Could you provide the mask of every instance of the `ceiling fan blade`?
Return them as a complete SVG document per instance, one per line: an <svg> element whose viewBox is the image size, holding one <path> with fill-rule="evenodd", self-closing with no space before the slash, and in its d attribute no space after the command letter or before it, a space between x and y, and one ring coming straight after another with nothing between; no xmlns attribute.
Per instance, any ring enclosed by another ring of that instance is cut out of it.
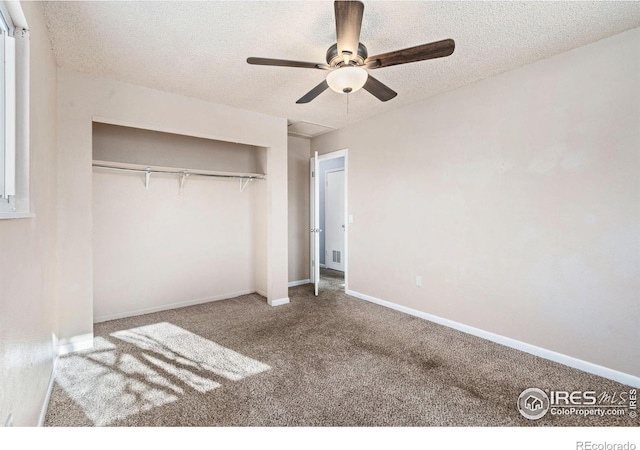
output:
<svg viewBox="0 0 640 450"><path fill-rule="evenodd" d="M392 99L397 96L397 93L384 84L379 81L370 75L369 75L367 80L363 88L380 100L380 101L385 102Z"/></svg>
<svg viewBox="0 0 640 450"><path fill-rule="evenodd" d="M356 1L335 1L334 5L336 24L337 47L339 56L342 57L343 52L350 52L351 55L356 56L358 48L362 22L364 7L363 3Z"/></svg>
<svg viewBox="0 0 640 450"><path fill-rule="evenodd" d="M322 82L306 94L295 103L299 104L303 104L308 103L314 99L328 88L329 86L325 79Z"/></svg>
<svg viewBox="0 0 640 450"><path fill-rule="evenodd" d="M276 59L267 58L249 57L247 59L247 63L255 65L279 66L284 67L292 67L303 68L318 69L327 70L331 68L324 64L320 64L309 62L296 61Z"/></svg>
<svg viewBox="0 0 640 450"><path fill-rule="evenodd" d="M455 42L451 39L444 40L391 52L370 57L365 60L368 69L373 69L390 66L420 61L449 56L454 52L455 46Z"/></svg>

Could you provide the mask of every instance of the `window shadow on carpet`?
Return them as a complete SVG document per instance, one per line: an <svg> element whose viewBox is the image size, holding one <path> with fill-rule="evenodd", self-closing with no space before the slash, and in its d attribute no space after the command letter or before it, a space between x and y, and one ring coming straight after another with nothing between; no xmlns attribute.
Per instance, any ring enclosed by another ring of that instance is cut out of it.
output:
<svg viewBox="0 0 640 450"><path fill-rule="evenodd" d="M178 400L181 395L191 391L205 393L220 387L224 382L237 381L271 369L268 365L243 355L168 322L161 322L155 324L111 333L110 338L96 337L92 349L68 355L60 359L57 371L56 381L95 425L107 425L117 420Z"/></svg>

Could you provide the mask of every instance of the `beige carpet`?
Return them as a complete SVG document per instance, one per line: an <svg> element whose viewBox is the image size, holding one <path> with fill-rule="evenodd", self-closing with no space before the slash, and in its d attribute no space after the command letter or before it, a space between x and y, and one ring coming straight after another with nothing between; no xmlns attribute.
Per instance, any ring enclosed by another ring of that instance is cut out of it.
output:
<svg viewBox="0 0 640 450"><path fill-rule="evenodd" d="M95 349L61 357L46 420L46 426L85 426L102 425L125 426L639 426L638 421L625 417L546 416L536 422L523 418L515 407L519 394L527 388L606 391L610 393L628 391L625 386L345 295L340 273L324 272L322 294L315 299L310 284L290 289L291 304L272 309L256 294L201 305L97 324L95 328Z"/></svg>

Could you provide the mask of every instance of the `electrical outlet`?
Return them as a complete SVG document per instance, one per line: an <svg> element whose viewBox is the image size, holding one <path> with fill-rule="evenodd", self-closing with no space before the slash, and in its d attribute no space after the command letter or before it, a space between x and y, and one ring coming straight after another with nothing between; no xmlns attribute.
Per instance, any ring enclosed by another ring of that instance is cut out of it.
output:
<svg viewBox="0 0 640 450"><path fill-rule="evenodd" d="M423 281L422 276L418 276L420 275L416 276L416 286L421 287L422 287Z"/></svg>
<svg viewBox="0 0 640 450"><path fill-rule="evenodd" d="M5 425L5 427L12 427L13 425L13 414L9 414L9 415L6 420Z"/></svg>

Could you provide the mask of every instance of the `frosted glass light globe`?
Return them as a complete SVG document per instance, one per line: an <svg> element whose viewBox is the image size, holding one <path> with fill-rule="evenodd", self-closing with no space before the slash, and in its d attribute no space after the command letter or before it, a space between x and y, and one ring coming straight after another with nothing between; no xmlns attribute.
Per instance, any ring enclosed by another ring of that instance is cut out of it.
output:
<svg viewBox="0 0 640 450"><path fill-rule="evenodd" d="M343 67L335 70L329 73L326 80L330 88L334 91L340 93L352 93L357 91L363 87L367 80L368 76L367 71L360 67L353 67Z"/></svg>

